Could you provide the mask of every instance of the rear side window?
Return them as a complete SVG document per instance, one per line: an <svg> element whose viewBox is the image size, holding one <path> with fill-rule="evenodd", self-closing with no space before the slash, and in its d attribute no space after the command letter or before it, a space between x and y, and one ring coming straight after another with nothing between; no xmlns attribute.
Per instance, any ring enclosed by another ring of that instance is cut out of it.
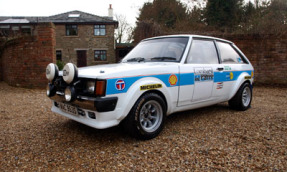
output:
<svg viewBox="0 0 287 172"><path fill-rule="evenodd" d="M230 44L221 42L217 42L218 48L219 48L220 56L223 64L224 63L240 64L244 63L244 62L241 57Z"/></svg>
<svg viewBox="0 0 287 172"><path fill-rule="evenodd" d="M192 42L191 48L187 59L186 63L195 64L218 64L218 58L217 53L214 42L211 40L198 40L194 39Z"/></svg>

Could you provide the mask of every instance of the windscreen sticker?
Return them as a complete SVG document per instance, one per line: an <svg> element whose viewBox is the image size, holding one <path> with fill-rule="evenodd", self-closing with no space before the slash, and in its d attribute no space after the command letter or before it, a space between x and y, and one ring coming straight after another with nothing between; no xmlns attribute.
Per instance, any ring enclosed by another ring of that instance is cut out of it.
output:
<svg viewBox="0 0 287 172"><path fill-rule="evenodd" d="M140 86L140 90L143 91L144 90L148 90L162 88L162 84L150 84L148 85L144 85Z"/></svg>
<svg viewBox="0 0 287 172"><path fill-rule="evenodd" d="M240 64L242 61L243 60L239 57L238 56L237 60Z"/></svg>
<svg viewBox="0 0 287 172"><path fill-rule="evenodd" d="M211 81L213 81L214 77L214 74L212 68L195 68L195 75L194 73L195 82Z"/></svg>

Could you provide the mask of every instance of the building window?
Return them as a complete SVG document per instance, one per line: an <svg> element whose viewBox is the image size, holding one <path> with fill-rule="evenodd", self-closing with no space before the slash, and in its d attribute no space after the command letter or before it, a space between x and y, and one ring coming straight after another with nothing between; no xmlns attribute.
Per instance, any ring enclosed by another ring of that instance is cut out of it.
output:
<svg viewBox="0 0 287 172"><path fill-rule="evenodd" d="M23 34L30 35L31 35L31 26L21 26L21 30Z"/></svg>
<svg viewBox="0 0 287 172"><path fill-rule="evenodd" d="M56 58L57 62L58 60L62 61L62 51L60 50L56 50Z"/></svg>
<svg viewBox="0 0 287 172"><path fill-rule="evenodd" d="M10 35L10 25L0 25L0 36L6 36L6 37Z"/></svg>
<svg viewBox="0 0 287 172"><path fill-rule="evenodd" d="M94 35L99 36L107 35L106 34L106 26L104 25L95 25L94 28Z"/></svg>
<svg viewBox="0 0 287 172"><path fill-rule="evenodd" d="M94 60L97 61L106 61L107 59L107 54L106 50L95 50L94 53Z"/></svg>
<svg viewBox="0 0 287 172"><path fill-rule="evenodd" d="M66 25L66 36L77 36L78 34L78 29L77 25Z"/></svg>

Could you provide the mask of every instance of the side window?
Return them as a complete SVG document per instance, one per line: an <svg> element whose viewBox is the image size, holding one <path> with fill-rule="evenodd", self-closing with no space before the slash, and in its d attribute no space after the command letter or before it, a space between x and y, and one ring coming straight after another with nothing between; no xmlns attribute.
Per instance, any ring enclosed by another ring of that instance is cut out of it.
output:
<svg viewBox="0 0 287 172"><path fill-rule="evenodd" d="M217 64L219 63L218 60L217 52L213 41L211 40L196 40L196 39L192 41L191 49L190 50L186 63L197 64Z"/></svg>
<svg viewBox="0 0 287 172"><path fill-rule="evenodd" d="M223 63L241 64L244 63L244 62L241 57L234 49L230 44L221 42L217 42L217 43L219 50L222 62Z"/></svg>

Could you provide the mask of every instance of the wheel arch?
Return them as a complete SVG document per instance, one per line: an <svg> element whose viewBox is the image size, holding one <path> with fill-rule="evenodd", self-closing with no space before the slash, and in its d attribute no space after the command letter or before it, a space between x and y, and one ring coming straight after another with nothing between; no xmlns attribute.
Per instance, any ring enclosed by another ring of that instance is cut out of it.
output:
<svg viewBox="0 0 287 172"><path fill-rule="evenodd" d="M147 79L142 79L133 84L127 93L126 97L122 100L120 101L129 102L122 111L121 115L118 116L118 120L123 120L130 112L135 103L143 96L146 94L151 93L155 93L157 94L163 99L166 106L166 114L170 107L170 105L168 101L169 100L171 96L168 90L166 85L160 80L156 78L151 78ZM148 85L150 84L160 84L163 86L160 88L156 89L144 90L140 90L140 86L144 85Z"/></svg>
<svg viewBox="0 0 287 172"><path fill-rule="evenodd" d="M252 86L252 82L251 80L253 79L247 79L245 78L251 76L246 72L243 73L238 77L236 82L234 83L233 88L230 95L229 96L229 100L234 97L237 92L243 84L248 83Z"/></svg>

